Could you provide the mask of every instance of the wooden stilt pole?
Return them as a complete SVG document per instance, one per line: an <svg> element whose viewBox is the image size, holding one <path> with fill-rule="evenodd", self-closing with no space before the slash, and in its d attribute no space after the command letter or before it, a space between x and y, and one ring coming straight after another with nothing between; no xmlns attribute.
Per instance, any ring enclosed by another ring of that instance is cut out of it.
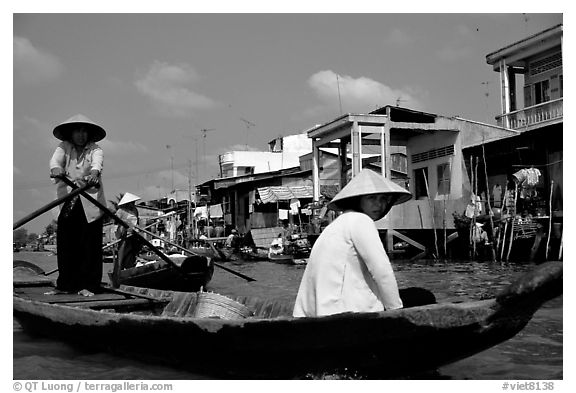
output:
<svg viewBox="0 0 576 393"><path fill-rule="evenodd" d="M438 244L435 224L434 203L430 195L427 177L426 173L423 168L423 173L425 182L426 190L430 205L431 210L432 230L433 228L434 238L434 242L435 250L436 254L434 255L434 259L438 259L439 252L438 251Z"/></svg>
<svg viewBox="0 0 576 393"><path fill-rule="evenodd" d="M484 144L482 144L482 152L483 156L484 168L486 187L486 194L488 211L490 226L491 234L490 245L491 249L492 261L495 262L496 260L496 251L494 247L495 238L494 237L494 231L493 214L490 201L490 196L489 183L487 171L487 164L486 160Z"/></svg>
<svg viewBox="0 0 576 393"><path fill-rule="evenodd" d="M470 158L470 172L471 182L470 186L471 190L471 197L470 199L473 204L474 208L473 212L473 216L470 220L469 233L469 256L471 260L473 256L472 254L473 242L473 227L475 223L476 205L476 201L474 189L474 172L473 155Z"/></svg>
<svg viewBox="0 0 576 393"><path fill-rule="evenodd" d="M547 262L548 258L548 253L551 234L552 226L552 200L553 192L554 182L555 181L551 180L549 203L549 221L547 238L545 254L545 259Z"/></svg>
<svg viewBox="0 0 576 393"><path fill-rule="evenodd" d="M562 259L563 245L563 231L562 229L561 240L559 250L558 260L561 260Z"/></svg>
<svg viewBox="0 0 576 393"><path fill-rule="evenodd" d="M446 215L446 199L444 199L443 202L443 254L445 258L447 255L447 234Z"/></svg>
<svg viewBox="0 0 576 393"><path fill-rule="evenodd" d="M509 241L508 249L506 259L508 262L511 251L513 243L514 228L514 224L516 213L517 206L518 190L518 184L519 183L515 182L514 201L514 208L511 217L511 227Z"/></svg>
<svg viewBox="0 0 576 393"><path fill-rule="evenodd" d="M477 210L478 204L478 185L477 176L478 158L476 158L475 161L473 179L474 177L474 214L472 222L473 222L472 229L472 233L473 237L472 241L473 249L473 259L477 258L476 257L476 242L474 239L474 234L475 234L477 230L476 225L476 217L478 214L478 208Z"/></svg>
<svg viewBox="0 0 576 393"><path fill-rule="evenodd" d="M506 237L508 225L508 220L507 218L504 224L504 228L503 231L501 235L502 239L502 241L500 245L500 259L501 263L504 259L504 253L506 242Z"/></svg>

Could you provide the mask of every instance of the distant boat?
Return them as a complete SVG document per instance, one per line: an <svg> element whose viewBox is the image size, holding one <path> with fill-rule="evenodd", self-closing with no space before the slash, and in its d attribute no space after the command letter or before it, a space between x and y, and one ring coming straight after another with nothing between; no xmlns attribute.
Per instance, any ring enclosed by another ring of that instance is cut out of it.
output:
<svg viewBox="0 0 576 393"><path fill-rule="evenodd" d="M214 271L214 265L211 259L204 256L186 256L179 254L166 255L174 262L174 265L169 264L165 261L161 259L148 261L145 263L139 263L137 266L120 270L119 273L118 283L122 285L129 285L160 289L167 289L187 291L196 291L208 284L212 278ZM110 280L113 280L112 273L109 273Z"/></svg>
<svg viewBox="0 0 576 393"><path fill-rule="evenodd" d="M148 359L227 377L268 378L302 377L311 372L356 372L394 378L430 370L475 354L509 339L522 330L543 303L562 294L563 267L561 262L548 262L525 274L508 286L495 298L470 302L433 304L389 311L366 313L344 313L320 317L295 318L291 316L292 303L244 297L229 298L197 292L181 292L124 286L117 290L108 288L92 297L76 295L43 295L54 285L42 273L41 269L22 266L14 267L13 314L26 332L46 336L51 336L80 345Z"/></svg>

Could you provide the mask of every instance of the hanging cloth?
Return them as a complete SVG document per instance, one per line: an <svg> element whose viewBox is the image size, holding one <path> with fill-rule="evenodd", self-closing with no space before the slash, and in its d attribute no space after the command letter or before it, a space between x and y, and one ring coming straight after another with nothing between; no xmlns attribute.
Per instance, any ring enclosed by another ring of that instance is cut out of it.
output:
<svg viewBox="0 0 576 393"><path fill-rule="evenodd" d="M300 201L296 198L294 198L290 200L290 210L292 215L296 215L299 214Z"/></svg>
<svg viewBox="0 0 576 393"><path fill-rule="evenodd" d="M222 218L223 216L222 204L217 204L215 205L211 205L209 210L211 219L212 218Z"/></svg>
<svg viewBox="0 0 576 393"><path fill-rule="evenodd" d="M196 207L194 211L194 217L204 218L208 218L207 210L207 206L199 206L201 207Z"/></svg>
<svg viewBox="0 0 576 393"><path fill-rule="evenodd" d="M280 209L278 210L279 218L280 220L284 220L288 219L288 213L289 211L285 209Z"/></svg>

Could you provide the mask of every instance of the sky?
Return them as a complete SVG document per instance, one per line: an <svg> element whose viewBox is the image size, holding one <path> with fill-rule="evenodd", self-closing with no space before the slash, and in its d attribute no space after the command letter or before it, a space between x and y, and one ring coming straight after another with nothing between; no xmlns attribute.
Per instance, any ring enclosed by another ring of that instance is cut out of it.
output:
<svg viewBox="0 0 576 393"><path fill-rule="evenodd" d="M486 55L525 37L563 22L563 14L513 13L433 13L423 14L401 13L209 13L30 13L13 13L12 172L14 222L55 199L55 189L50 180L48 162L59 141L51 134L54 127L75 114L83 114L106 129L107 137L99 143L105 154L103 181L107 200L126 190L147 200L162 197L173 188L187 190L189 182L196 184L218 176L218 155L233 150L268 150L268 143L276 137L300 133L318 124L329 122L343 113L367 113L381 106L398 104L407 108L494 124L500 108L499 76L486 61ZM24 226L30 232L41 233L55 216L47 213Z"/></svg>

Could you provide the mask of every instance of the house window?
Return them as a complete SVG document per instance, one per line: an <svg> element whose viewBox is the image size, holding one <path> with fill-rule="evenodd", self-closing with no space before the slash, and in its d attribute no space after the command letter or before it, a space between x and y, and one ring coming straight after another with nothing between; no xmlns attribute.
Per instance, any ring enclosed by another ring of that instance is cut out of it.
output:
<svg viewBox="0 0 576 393"><path fill-rule="evenodd" d="M545 81L538 82L534 84L534 94L535 104L538 104L550 101L550 85L549 80L543 80Z"/></svg>
<svg viewBox="0 0 576 393"><path fill-rule="evenodd" d="M437 186L439 196L440 195L446 195L450 194L450 178L451 176L449 163L444 163L437 166L437 177L438 181Z"/></svg>
<svg viewBox="0 0 576 393"><path fill-rule="evenodd" d="M415 199L419 199L428 196L426 182L428 178L428 168L421 168L414 170L414 185L415 189L414 191L415 195Z"/></svg>

